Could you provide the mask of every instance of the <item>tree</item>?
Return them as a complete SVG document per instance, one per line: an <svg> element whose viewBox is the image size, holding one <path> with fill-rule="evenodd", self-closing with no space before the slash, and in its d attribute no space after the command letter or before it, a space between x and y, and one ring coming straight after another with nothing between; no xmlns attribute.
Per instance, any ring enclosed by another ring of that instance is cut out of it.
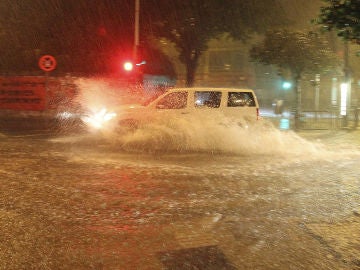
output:
<svg viewBox="0 0 360 270"><path fill-rule="evenodd" d="M262 33L265 28L273 27L281 25L287 22L284 12L280 3L276 0L261 0L257 1L237 0L194 0L190 1L178 0L148 0L142 2L142 19L144 32L158 37L165 38L173 43L179 51L179 60L186 66L186 82L187 86L192 86L194 82L195 74L201 54L207 50L209 41L220 36L221 34L228 33L233 38L246 41L251 33L257 32Z"/></svg>
<svg viewBox="0 0 360 270"><path fill-rule="evenodd" d="M360 44L360 1L356 0L323 0L323 2L331 4L321 8L319 18L313 21L319 24L323 25L325 30L329 30L336 29L339 36L347 40L355 41Z"/></svg>
<svg viewBox="0 0 360 270"><path fill-rule="evenodd" d="M318 18L313 20L316 23L322 25L324 30L327 31L335 30L338 36L344 39L344 80L351 83L351 79L352 73L349 63L349 42L360 44L360 1L356 0L323 0L323 2L328 3L328 5L320 9L320 14ZM359 110L360 109L356 108L355 113L355 127L359 126L358 125L359 117L358 119Z"/></svg>
<svg viewBox="0 0 360 270"><path fill-rule="evenodd" d="M296 93L295 124L295 128L298 128L298 123L300 108L300 100L301 90L299 84L302 76L306 73L311 73L318 74L338 67L339 61L328 45L327 41L321 36L314 32L307 33L295 31L281 30L276 31L270 31L266 33L263 41L259 44L253 46L250 51L250 55L253 60L266 65L273 65L277 67L280 72L284 70L290 72Z"/></svg>

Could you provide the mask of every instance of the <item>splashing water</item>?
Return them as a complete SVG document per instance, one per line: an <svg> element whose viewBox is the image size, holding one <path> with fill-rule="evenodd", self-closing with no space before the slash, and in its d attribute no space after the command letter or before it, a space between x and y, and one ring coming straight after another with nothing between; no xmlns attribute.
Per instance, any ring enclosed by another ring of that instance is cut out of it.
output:
<svg viewBox="0 0 360 270"><path fill-rule="evenodd" d="M89 79L81 78L75 81L75 82L80 92L76 100L86 109L91 111L95 111L103 109L105 107L110 108L118 106L123 104L140 103L144 98L140 87L132 87L130 88L125 84L120 81L116 80L102 79Z"/></svg>
<svg viewBox="0 0 360 270"><path fill-rule="evenodd" d="M194 117L171 119L156 119L156 121L143 126L133 132L123 134L110 139L122 148L129 151L178 151L182 152L187 151L214 152L238 154L261 154L270 155L275 154L279 155L284 154L307 154L318 151L319 146L312 143L308 142L292 132L281 132L265 120L263 120L245 125L239 125L238 121L227 119L220 115L198 118Z"/></svg>
<svg viewBox="0 0 360 270"><path fill-rule="evenodd" d="M322 152L322 145L308 141L291 131L280 131L264 119L250 124L243 119L234 120L225 118L220 114L213 114L200 117L194 116L187 116L168 119L156 117L152 121L141 126L137 129L126 133L119 127L113 127L82 138L87 141L98 140L108 143L120 150L131 152L167 152L171 151L182 152L196 152L227 153L245 155L251 154L272 155L307 155ZM77 82L81 92L80 101L84 107L93 110L104 108L108 108L127 103L138 103L145 97L141 92L135 94L116 84L105 80L86 80L82 79Z"/></svg>

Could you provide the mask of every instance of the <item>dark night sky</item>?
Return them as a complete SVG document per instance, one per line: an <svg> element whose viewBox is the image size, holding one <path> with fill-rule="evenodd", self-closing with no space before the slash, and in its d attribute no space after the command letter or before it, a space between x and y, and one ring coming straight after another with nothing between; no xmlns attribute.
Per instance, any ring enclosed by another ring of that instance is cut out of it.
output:
<svg viewBox="0 0 360 270"><path fill-rule="evenodd" d="M94 61L91 68L101 70L112 67L104 66L103 60L111 56L127 55L132 49L133 44L134 0L75 0L0 0L0 49L2 57L0 59L0 68L10 66L15 70L21 68L30 69L35 68L32 58L36 54L50 53L58 55L59 60L71 70L80 67L86 71L84 64L84 59L100 59L100 61ZM310 25L309 21L319 14L320 0L281 0L290 19L295 22L296 27L301 28ZM72 51L71 59L65 55Z"/></svg>
<svg viewBox="0 0 360 270"><path fill-rule="evenodd" d="M324 5L324 4L325 3L320 0L281 0L282 4L284 5L284 9L286 10L288 15L290 19L294 21L296 29L297 28L302 28L311 26L310 21L318 16L320 7Z"/></svg>

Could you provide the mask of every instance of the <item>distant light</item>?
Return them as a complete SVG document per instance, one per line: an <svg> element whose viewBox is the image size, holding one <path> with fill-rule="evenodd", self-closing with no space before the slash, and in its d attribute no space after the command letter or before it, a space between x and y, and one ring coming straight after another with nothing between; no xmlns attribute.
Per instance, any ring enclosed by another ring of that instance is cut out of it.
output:
<svg viewBox="0 0 360 270"><path fill-rule="evenodd" d="M340 86L341 91L340 102L340 115L345 116L347 113L347 100L348 84L346 83L342 83Z"/></svg>
<svg viewBox="0 0 360 270"><path fill-rule="evenodd" d="M290 82L286 81L282 83L282 88L288 90L286 89L290 89L292 85Z"/></svg>
<svg viewBox="0 0 360 270"><path fill-rule="evenodd" d="M73 117L74 115L70 112L68 112L64 111L66 112L61 112L57 114L57 117L61 119L69 119Z"/></svg>

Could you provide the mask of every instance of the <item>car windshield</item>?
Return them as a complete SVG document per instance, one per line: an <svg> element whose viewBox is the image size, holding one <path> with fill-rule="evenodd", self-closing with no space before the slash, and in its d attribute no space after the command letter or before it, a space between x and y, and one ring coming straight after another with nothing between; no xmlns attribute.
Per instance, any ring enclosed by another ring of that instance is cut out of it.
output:
<svg viewBox="0 0 360 270"><path fill-rule="evenodd" d="M360 98L360 0L16 0L1 0L0 8L0 269L94 270L223 270L289 270L360 270L360 135L359 122Z"/></svg>
<svg viewBox="0 0 360 270"><path fill-rule="evenodd" d="M151 96L146 98L142 103L143 106L147 106L148 105L156 99L159 95L153 95Z"/></svg>

